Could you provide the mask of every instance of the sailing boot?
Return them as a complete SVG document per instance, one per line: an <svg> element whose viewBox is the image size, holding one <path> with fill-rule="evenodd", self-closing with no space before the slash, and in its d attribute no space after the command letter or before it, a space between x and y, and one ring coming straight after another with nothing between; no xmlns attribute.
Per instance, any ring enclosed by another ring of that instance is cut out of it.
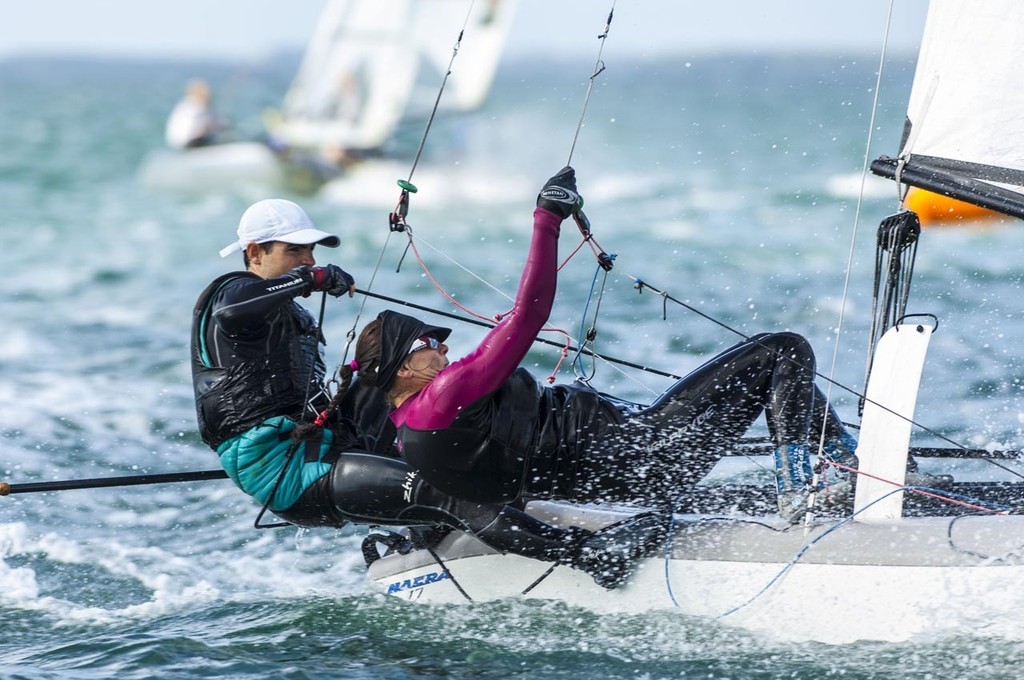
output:
<svg viewBox="0 0 1024 680"><path fill-rule="evenodd" d="M951 475L943 474L938 475L920 472L917 461L912 456L908 455L904 486L924 487L937 490L948 491L952 489L954 479ZM848 433L844 432L840 436L825 443L824 452L829 459L840 464L845 468L851 468L855 471L858 467L858 461L856 456L857 440ZM835 485L838 494L844 489L849 489L851 497L855 487L856 473L841 469L838 473L838 481ZM844 476L848 474L849 483L844 485Z"/></svg>
<svg viewBox="0 0 1024 680"><path fill-rule="evenodd" d="M566 565L585 572L604 588L612 589L619 586L631 575L637 560L650 554L663 544L667 531L667 523L642 514L595 532L576 527L565 529L549 525L519 510L507 506L483 529L475 532L476 536L496 549L537 559Z"/></svg>
<svg viewBox="0 0 1024 680"><path fill-rule="evenodd" d="M774 454L779 515L789 523L795 524L805 515L813 476L810 451L807 445L790 444L777 447Z"/></svg>
<svg viewBox="0 0 1024 680"><path fill-rule="evenodd" d="M825 495L824 501L829 504L847 506L852 505L855 489L856 470L858 466L858 460L856 456L857 440L844 430L840 435L825 442L822 451L826 459L838 465L823 465L821 471L819 492L824 491Z"/></svg>
<svg viewBox="0 0 1024 680"><path fill-rule="evenodd" d="M828 459L842 466L838 471L838 475L850 474L848 470L842 468L857 468L857 462L856 451L858 442L854 437L847 432L843 431L839 436L828 440L824 443L823 452Z"/></svg>
<svg viewBox="0 0 1024 680"><path fill-rule="evenodd" d="M578 549L570 557L570 565L588 573L598 585L608 589L613 589L621 585L630 578L638 560L658 554L664 547L671 521L670 516L662 513L647 512L639 514L598 530L578 544Z"/></svg>

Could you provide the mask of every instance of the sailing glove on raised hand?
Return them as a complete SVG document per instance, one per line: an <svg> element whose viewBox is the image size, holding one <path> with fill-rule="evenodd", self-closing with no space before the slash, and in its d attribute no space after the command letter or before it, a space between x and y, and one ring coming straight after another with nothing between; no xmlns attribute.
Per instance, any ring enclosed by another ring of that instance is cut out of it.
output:
<svg viewBox="0 0 1024 680"><path fill-rule="evenodd" d="M537 199L537 206L550 211L565 219L577 211L582 207L583 202L576 190L576 181L574 168L567 166L561 170L546 183L540 192Z"/></svg>
<svg viewBox="0 0 1024 680"><path fill-rule="evenodd" d="M354 295L355 282L352 276L333 263L322 267L310 267L313 285L312 290L319 291L324 291L335 297L340 297L347 293L350 297Z"/></svg>

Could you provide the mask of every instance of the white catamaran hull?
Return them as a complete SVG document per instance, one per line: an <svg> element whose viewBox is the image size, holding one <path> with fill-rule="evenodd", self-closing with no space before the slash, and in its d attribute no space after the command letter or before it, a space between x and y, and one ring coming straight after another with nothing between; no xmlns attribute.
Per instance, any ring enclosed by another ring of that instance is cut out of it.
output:
<svg viewBox="0 0 1024 680"><path fill-rule="evenodd" d="M598 585L585 573L560 565L546 576L551 564L518 556L497 554L470 536L455 532L434 549L444 568L425 550L388 555L369 565L370 580L385 593L422 603L449 604L516 598L555 600L601 613L638 613L671 610L786 640L812 640L834 644L860 640L902 641L918 636L964 632L965 627L984 627L987 633L1019 638L1024 632L1024 556L1024 516L901 519L887 523L827 522L808 530L762 519L678 516L670 556L644 559L627 585L608 591ZM539 514L549 519L566 512L579 516L580 508L545 503Z"/></svg>
<svg viewBox="0 0 1024 680"><path fill-rule="evenodd" d="M890 329L878 342L861 431L860 472L852 515L790 527L777 516L676 514L665 554L644 560L626 585L611 591L601 588L584 572L543 562L496 552L469 535L453 532L430 550L389 551L378 559L368 556L370 579L388 594L422 602L451 603L521 597L555 600L597 611L632 613L670 609L786 639L839 643L857 640L905 640L918 635L962 631L966 624L1019 636L1024 626L1024 515L957 515L940 505L946 516L904 517L902 485L919 380L932 329L919 324L904 324ZM526 510L551 524L596 530L627 517L621 510L535 501ZM722 495L724 487L702 485L706 496Z"/></svg>

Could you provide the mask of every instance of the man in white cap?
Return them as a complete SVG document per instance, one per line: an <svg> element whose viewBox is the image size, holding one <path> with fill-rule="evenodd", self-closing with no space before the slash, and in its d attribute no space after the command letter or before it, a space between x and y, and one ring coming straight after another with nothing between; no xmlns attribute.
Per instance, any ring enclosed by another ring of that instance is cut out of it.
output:
<svg viewBox="0 0 1024 680"><path fill-rule="evenodd" d="M243 490L264 504L273 496L273 508L288 508L305 488L331 467L322 460L332 441L329 428L318 447L310 445L297 454L289 449L289 434L297 423L313 420L325 404L322 388L326 371L321 331L312 315L294 299L319 290L336 297L355 295L355 280L337 265L316 266L313 252L317 245L335 248L341 243L338 236L319 230L301 207L285 199L266 199L249 206L238 223L238 239L220 251L222 257L241 250L245 269L219 276L200 295L193 313L191 359L198 420L201 438L217 452L227 473Z"/></svg>

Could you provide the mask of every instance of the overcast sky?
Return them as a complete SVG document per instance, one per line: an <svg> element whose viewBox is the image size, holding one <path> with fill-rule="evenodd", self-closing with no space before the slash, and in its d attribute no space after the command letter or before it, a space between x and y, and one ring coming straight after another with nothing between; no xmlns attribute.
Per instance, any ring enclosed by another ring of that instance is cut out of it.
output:
<svg viewBox="0 0 1024 680"><path fill-rule="evenodd" d="M29 54L81 54L189 58L214 56L256 61L283 48L301 48L307 41L326 0L12 0L5 5L0 24L0 57ZM883 43L890 0L644 0L618 0L604 55L702 51L713 49L784 50L833 48L878 51ZM597 53L596 36L603 28L612 3L608 0L521 0L507 55L557 51ZM896 0L889 43L892 49L913 50L919 41L927 4L925 0ZM390 0L377 0L383 12Z"/></svg>

